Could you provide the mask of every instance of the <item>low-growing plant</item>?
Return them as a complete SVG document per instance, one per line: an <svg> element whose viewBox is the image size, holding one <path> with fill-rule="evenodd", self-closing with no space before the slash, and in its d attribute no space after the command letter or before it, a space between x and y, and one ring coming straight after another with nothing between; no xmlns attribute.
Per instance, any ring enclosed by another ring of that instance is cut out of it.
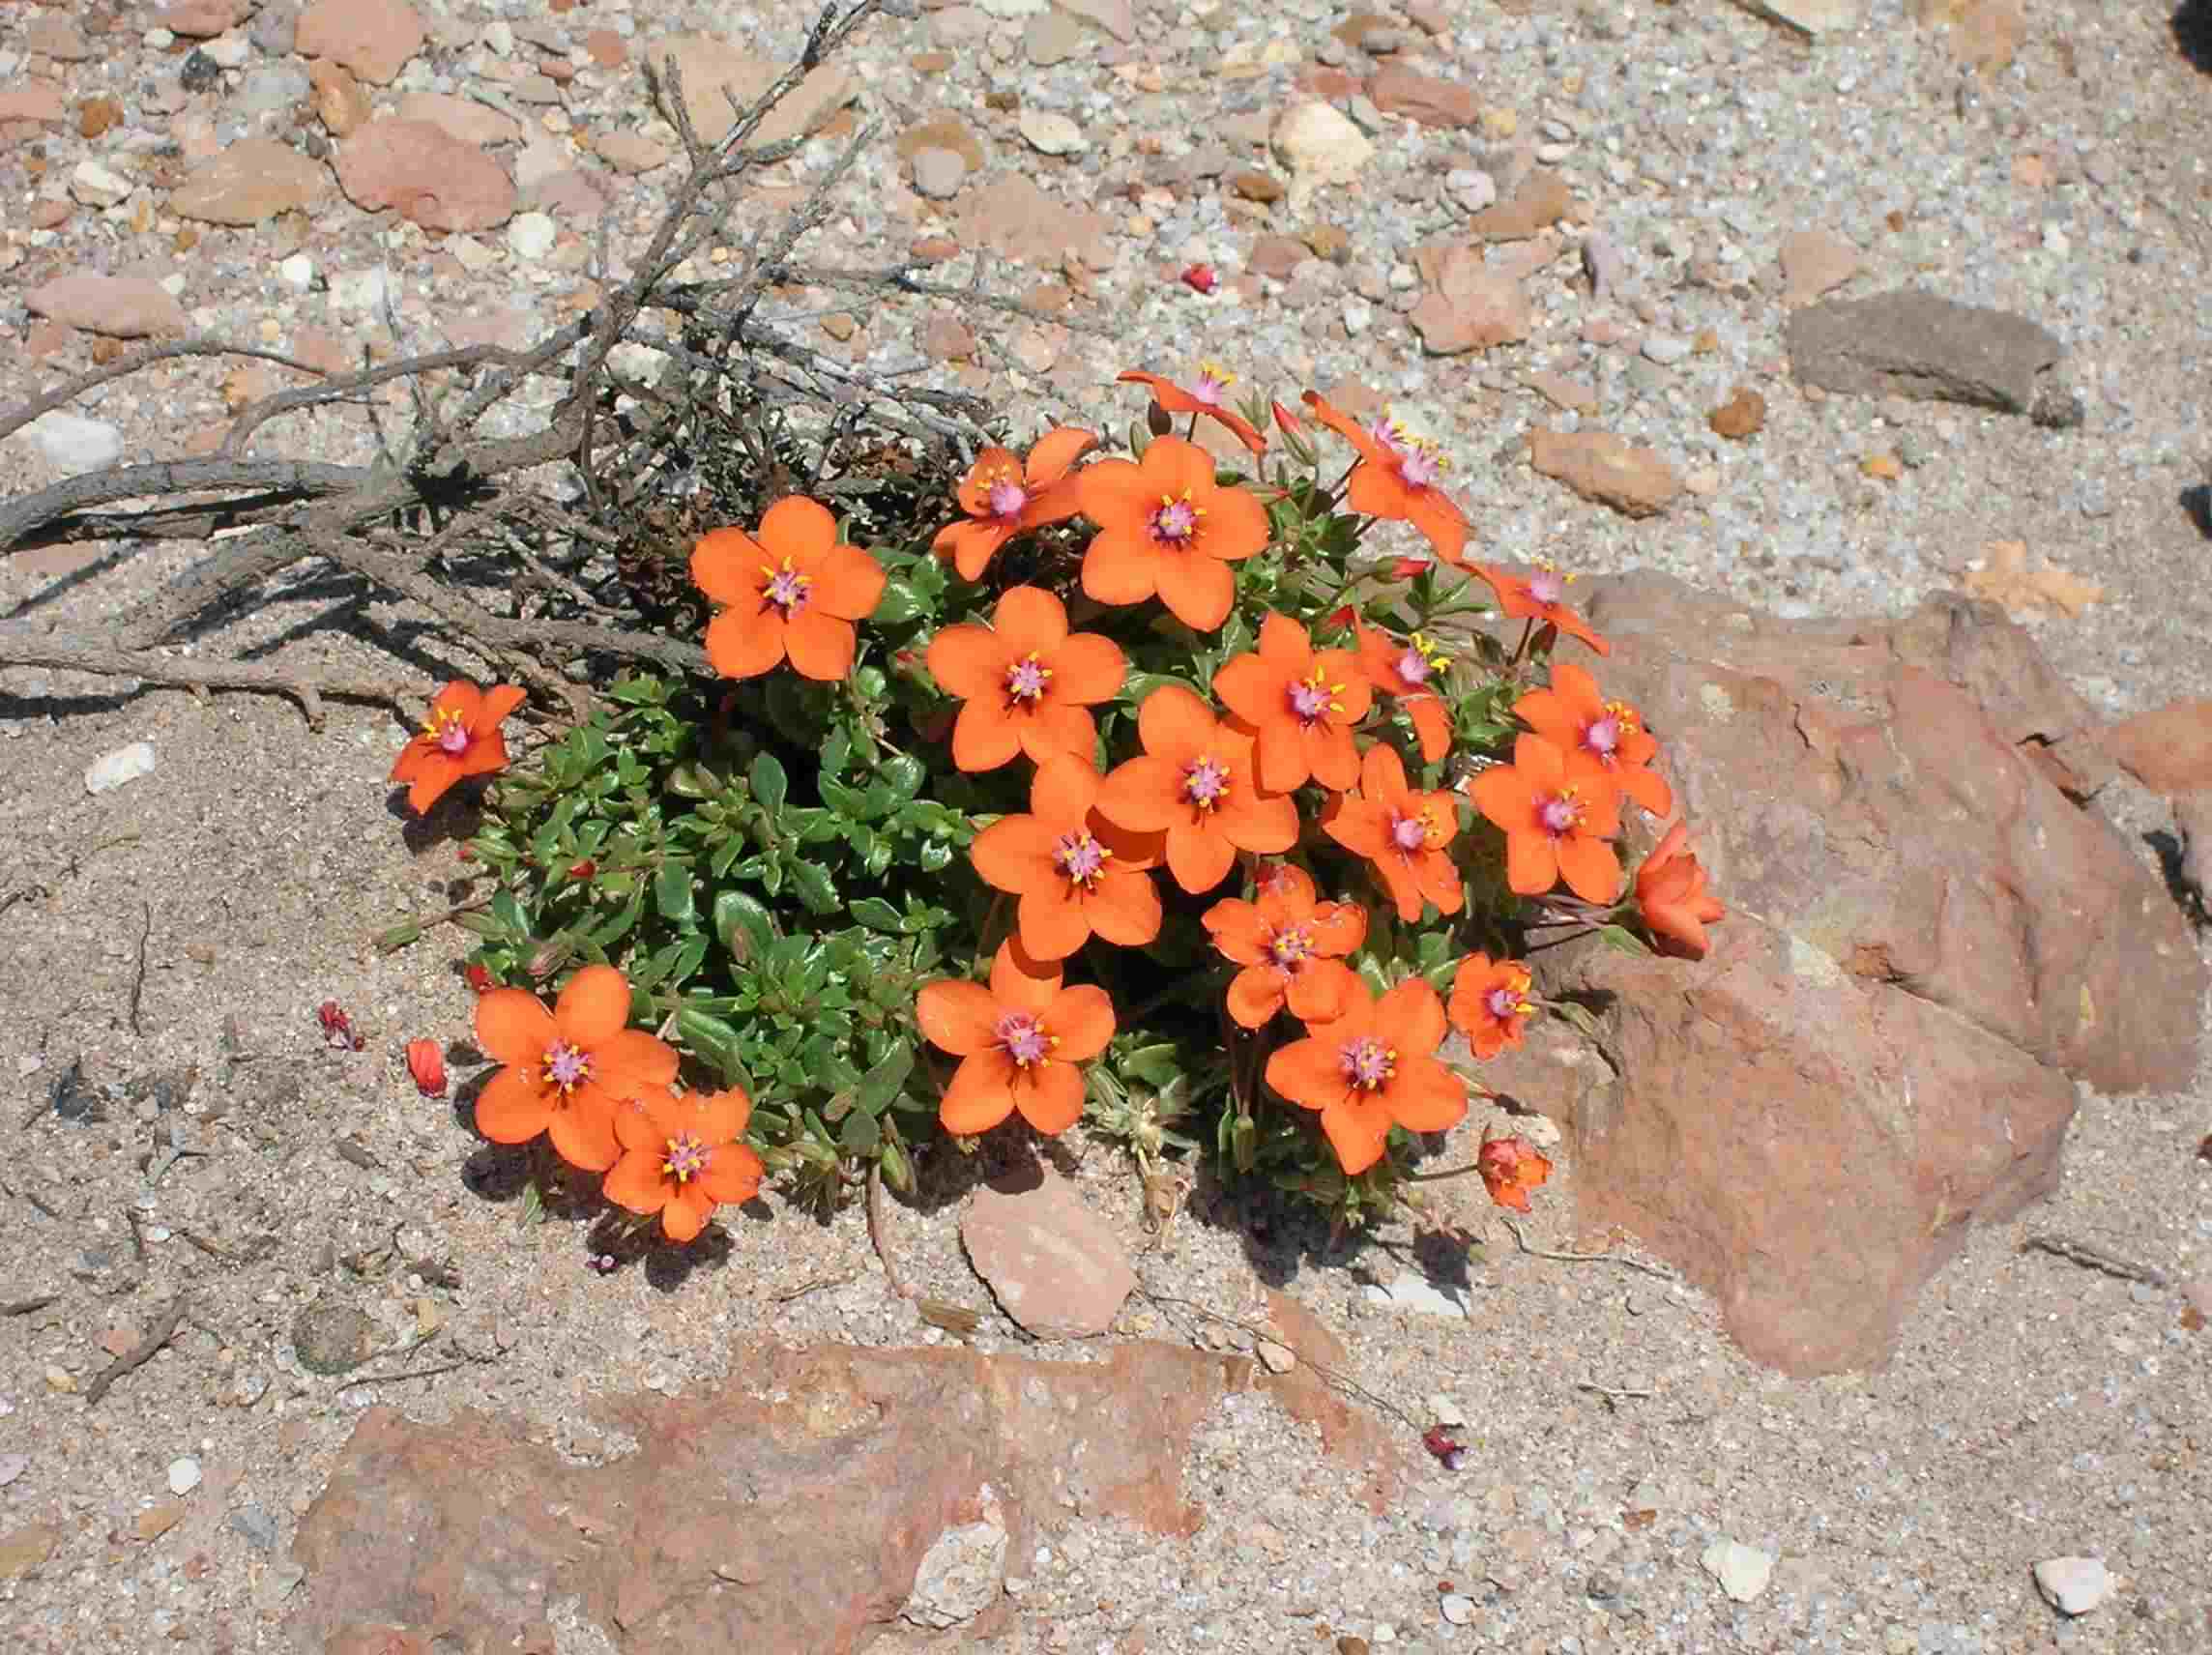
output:
<svg viewBox="0 0 2212 1655"><path fill-rule="evenodd" d="M872 1175L908 1189L918 1155L963 1150L1014 1117L1049 1135L1087 1118L1152 1174L1163 1160L1194 1155L1302 1197L1344 1225L1393 1209L1434 1135L1463 1119L1480 1069L1541 1011L1526 961L1533 940L1594 931L1621 946L1700 954L1719 910L1677 825L1631 883L1619 860L1624 810L1673 813L1650 732L1557 646L1609 650L1565 602L1566 576L1473 564L1437 448L1386 420L1362 425L1309 391L1302 419L1279 403L1227 404L1228 376L1208 365L1193 389L1137 372L1154 403L1119 454L1073 427L976 456L941 533L859 547L823 504L796 495L697 539L689 573L715 611L703 639L716 680L630 671L607 687L595 712L495 781L469 854L495 887L472 913L481 1043L507 1065L477 1107L486 1136L511 1143L543 1134L572 1167L610 1175L606 1194L684 1238L768 1175L828 1207ZM410 746L417 798L466 773L497 731L454 712ZM1498 1140L1468 1169L1521 1210L1550 1164L1519 1140ZM1200 418L1235 432L1251 469L1227 472L1194 439ZM1368 541L1384 521L1412 524L1427 555L1380 554ZM1524 624L1510 646L1470 624L1493 610ZM673 1089L680 1053L691 1059L696 1090ZM565 984L550 1013L522 988Z"/></svg>

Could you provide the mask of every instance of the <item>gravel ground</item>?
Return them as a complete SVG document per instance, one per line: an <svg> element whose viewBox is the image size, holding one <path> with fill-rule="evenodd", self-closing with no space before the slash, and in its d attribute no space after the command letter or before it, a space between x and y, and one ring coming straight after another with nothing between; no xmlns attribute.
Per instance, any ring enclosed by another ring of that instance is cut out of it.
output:
<svg viewBox="0 0 2212 1655"><path fill-rule="evenodd" d="M1649 6L1441 3L1393 20L1401 60L1473 86L1490 125L1437 131L1383 118L1359 181L1268 207L1185 175L1217 149L1238 169L1317 60L1365 73L1375 41L1327 6L1138 6L1135 44L1086 31L1065 58L1027 0L874 23L849 61L887 136L949 112L1004 170L1110 218L1097 268L993 275L1080 287L1103 335L1018 323L1009 365L934 364L1027 415L1124 421L1139 409L1111 374L1219 356L1280 393L1360 381L1445 445L1486 546L1598 571L1653 566L1789 614L1901 612L2005 539L2104 590L2081 615L2022 614L2068 679L2113 714L2212 692L2212 587L2184 492L2204 482L2212 81L2179 53L2164 8L2043 4L2011 68L1977 78L1893 0L1815 44L1719 0ZM726 1256L680 1280L588 1271L579 1222L528 1223L458 1112L417 1096L398 1055L409 1036L466 1034L455 937L380 958L364 940L451 888L453 848L405 839L383 778L403 733L386 714L336 707L319 737L275 698L123 692L110 681L0 671L1 1080L0 1301L59 1295L0 1322L0 1640L24 1651L280 1649L291 1535L363 1408L382 1400L427 1420L472 1406L524 1413L572 1454L615 1452L578 1404L636 1387L691 1392L728 1378L725 1343L754 1329L881 1346L942 1337L886 1290L857 1213L733 1223ZM2017 1250L2029 1228L2069 1234L2200 1285L2212 1278L2212 1070L2184 1097L2082 1098L2059 1196L2019 1225L1983 1233L1926 1293L1882 1373L1789 1382L1746 1365L1699 1295L1629 1269L1532 1259L1461 1191L1439 1205L1488 1237L1465 1316L1375 1306L1363 1289L1403 1269L1407 1231L1328 1257L1296 1221L1208 1189L1150 1251L1126 1164L1075 1135L1081 1188L1126 1237L1152 1288L1241 1316L1280 1282L1346 1340L1361 1380L1417 1416L1463 1414L1473 1454L1373 1517L1308 1433L1255 1397L1227 1401L1198 1438L1186 1484L1208 1522L1185 1542L1082 1521L1027 1559L1015 1649L1785 1650L2199 1652L2212 1647L2212 1379L2180 1295ZM157 188L28 227L90 159L143 182L171 155L291 126L290 104L254 114L256 74L285 66L271 2L198 92L146 8L0 6L0 85L42 74L123 116L90 140L70 125L0 148L0 402L87 365L82 335L35 360L21 294L71 269L176 277L195 330L277 340L365 335L344 278L389 266L409 349L463 327L538 327L580 290L583 241L428 236L344 205L180 247ZM1785 371L1777 247L1808 228L1852 243L1864 264L1842 297L1908 284L2034 317L2064 338L2085 420L2067 431L1963 407L1801 394ZM1546 145L1623 263L1615 297L1594 300L1570 250L1528 282L1536 325L1526 344L1429 359L1405 322L1412 248L1460 221L1452 176L1509 167L1522 141ZM506 97L536 35L580 44L558 104L518 106L540 144L638 110L634 71L596 68L580 42L711 28L769 54L797 49L803 8L450 5L393 88ZM1525 385L1544 370L1593 389L1588 423L1649 446L1710 488L1634 524L1529 471L1525 433L1574 423ZM353 589L308 572L195 648L377 677L394 661L344 624ZM34 628L97 623L194 561L180 545L67 574L44 555L0 566L0 617ZM888 263L949 223L887 142L861 161L821 256ZM182 363L83 399L133 458L164 453L218 418L220 370ZM959 1251L954 1205L893 1207L893 1246L925 1292L988 1308ZM925 360L946 333L912 300L871 307L841 350L879 368ZM359 1309L382 1353L354 1376L317 1377L294 1349L303 1312ZM2037 1597L2030 1566L2067 1553L2101 1557L2116 1578L2103 1605L2068 1621ZM372 442L352 410L266 429L264 451L361 461ZM1349 259L1242 281L1258 236L1337 228ZM183 1293L189 1304L168 1348L92 1405L87 1387ZM1735 1603L1700 1559L1728 1538L1774 1559L1764 1589ZM1576 1250L1571 1165L1542 1196L1530 1244ZM155 773L95 798L86 765L131 741L154 743ZM1668 364L1584 337L1591 322L1711 345ZM1020 136L1019 110L1072 115L1088 149L1048 160ZM1714 437L1703 416L1748 383L1769 410L1752 442ZM667 172L614 181L616 245L646 221ZM112 22L79 61L33 54L31 29ZM313 1008L335 997L369 1035L360 1055L321 1046ZM33 1111L80 1054L96 1118ZM22 436L7 445L12 488L57 476ZM1187 1325L1132 1305L1116 1333L1189 1338ZM834 153L817 140L779 182L803 185ZM419 638L400 666L431 676L453 666ZM1175 279L1201 259L1226 277L1210 298ZM2123 826L2157 827L2153 801L2120 794ZM987 1315L979 1348L1035 1349ZM302 291L277 267L299 251L319 275Z"/></svg>

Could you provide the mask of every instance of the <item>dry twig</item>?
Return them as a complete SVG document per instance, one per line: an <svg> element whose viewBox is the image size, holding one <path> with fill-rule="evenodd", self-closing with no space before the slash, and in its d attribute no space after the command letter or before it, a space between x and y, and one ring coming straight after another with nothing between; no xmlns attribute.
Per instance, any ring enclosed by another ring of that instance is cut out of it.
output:
<svg viewBox="0 0 2212 1655"><path fill-rule="evenodd" d="M1594 1254L1572 1253L1545 1250L1531 1246L1517 1224L1511 1218L1503 1218L1504 1223L1513 1235L1521 1252L1530 1257L1557 1262L1609 1263L1644 1273L1671 1283L1679 1281L1680 1277L1672 1269L1648 1264L1622 1255L1610 1252Z"/></svg>
<svg viewBox="0 0 2212 1655"><path fill-rule="evenodd" d="M174 1301L153 1329L136 1347L117 1358L91 1382L86 1391L86 1407L97 1406L116 1380L148 1361L172 1338L185 1315L189 1299L181 1296Z"/></svg>
<svg viewBox="0 0 2212 1655"><path fill-rule="evenodd" d="M2120 1279L2143 1283L2158 1288L2168 1287L2171 1279L2166 1271L2122 1258L2090 1244L2049 1234L2029 1235L2021 1244L2021 1250L2042 1252Z"/></svg>

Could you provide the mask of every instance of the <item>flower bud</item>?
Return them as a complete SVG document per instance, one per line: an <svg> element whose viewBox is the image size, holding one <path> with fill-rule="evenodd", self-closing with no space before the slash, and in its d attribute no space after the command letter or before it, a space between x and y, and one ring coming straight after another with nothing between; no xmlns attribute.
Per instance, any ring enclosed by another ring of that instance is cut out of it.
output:
<svg viewBox="0 0 2212 1655"><path fill-rule="evenodd" d="M408 1041L405 1054L409 1071L422 1094L426 1097L442 1097L447 1090L448 1079L441 1049L436 1041L424 1037Z"/></svg>

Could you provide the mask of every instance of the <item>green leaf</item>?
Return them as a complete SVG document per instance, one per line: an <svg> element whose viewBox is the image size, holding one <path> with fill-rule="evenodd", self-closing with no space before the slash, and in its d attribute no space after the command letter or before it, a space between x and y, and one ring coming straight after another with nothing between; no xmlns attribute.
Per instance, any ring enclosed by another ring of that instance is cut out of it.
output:
<svg viewBox="0 0 2212 1655"><path fill-rule="evenodd" d="M867 619L878 624L896 624L913 620L926 611L927 605L905 580L887 580L879 604Z"/></svg>
<svg viewBox="0 0 2212 1655"><path fill-rule="evenodd" d="M677 1012L677 1034L686 1046L719 1069L726 1083L743 1086L751 1089L738 1056L742 1042L740 1031L724 1020L689 1006L684 1006Z"/></svg>
<svg viewBox="0 0 2212 1655"><path fill-rule="evenodd" d="M879 768L879 777L888 783L892 791L895 804L902 805L915 798L926 779L926 770L921 761L912 755L902 754L893 757Z"/></svg>
<svg viewBox="0 0 2212 1655"><path fill-rule="evenodd" d="M841 817L856 822L869 821L875 813L868 808L867 797L859 790L825 774L817 779L820 794L825 805Z"/></svg>
<svg viewBox="0 0 2212 1655"><path fill-rule="evenodd" d="M1619 924L1606 924L1597 928L1597 935L1603 943L1618 951L1636 956L1650 955L1654 950L1641 938Z"/></svg>
<svg viewBox="0 0 2212 1655"><path fill-rule="evenodd" d="M380 934L375 941L375 947L381 952L391 952L409 945L420 939L422 932L420 922L406 921Z"/></svg>
<svg viewBox="0 0 2212 1655"><path fill-rule="evenodd" d="M526 944L531 938L530 922L512 892L503 889L493 897L490 907L491 915L509 939L519 944Z"/></svg>
<svg viewBox="0 0 2212 1655"><path fill-rule="evenodd" d="M932 839L921 846L917 856L918 864L924 872L935 873L943 871L952 861L953 848L944 841ZM880 847L883 854L880 858L872 855L868 859L868 872L879 875L888 863L890 847L886 844Z"/></svg>
<svg viewBox="0 0 2212 1655"><path fill-rule="evenodd" d="M765 955L774 940L774 923L767 908L749 893L732 890L720 893L715 900L713 912L713 929L725 948L737 962L745 963Z"/></svg>
<svg viewBox="0 0 2212 1655"><path fill-rule="evenodd" d="M818 915L827 915L836 910L840 900L834 884L827 870L812 862L794 859L787 866L793 889L809 912Z"/></svg>
<svg viewBox="0 0 2212 1655"><path fill-rule="evenodd" d="M900 1091L914 1067L915 1056L912 1046L903 1043L895 1047L867 1072L860 1082L856 1098L859 1109L872 1116L880 1114Z"/></svg>
<svg viewBox="0 0 2212 1655"><path fill-rule="evenodd" d="M1184 679L1168 674L1140 672L1131 672L1126 677L1119 699L1133 707L1140 706L1147 697L1160 688L1174 686L1196 691L1194 686Z"/></svg>
<svg viewBox="0 0 2212 1655"><path fill-rule="evenodd" d="M454 923L475 935L489 941L500 942L511 940L507 928L492 915L480 912L474 912L455 915Z"/></svg>
<svg viewBox="0 0 2212 1655"><path fill-rule="evenodd" d="M655 906L660 917L673 924L687 925L696 919L691 872L686 864L671 861L663 864L655 878L654 886Z"/></svg>
<svg viewBox="0 0 2212 1655"><path fill-rule="evenodd" d="M875 1116L857 1109L844 1118L839 1134L839 1146L848 1153L857 1157L865 1157L875 1152L881 1141L881 1129Z"/></svg>
<svg viewBox="0 0 2212 1655"><path fill-rule="evenodd" d="M847 728L841 725L832 730L822 750L819 767L825 776L841 775L851 757L852 738Z"/></svg>
<svg viewBox="0 0 2212 1655"><path fill-rule="evenodd" d="M868 897L854 903L849 912L854 922L879 932L899 935L905 928L905 919L890 903L879 897Z"/></svg>
<svg viewBox="0 0 2212 1655"><path fill-rule="evenodd" d="M787 796L788 779L782 765L772 754L763 751L755 757L749 771L749 780L754 798L771 814L780 809Z"/></svg>
<svg viewBox="0 0 2212 1655"><path fill-rule="evenodd" d="M590 943L602 949L610 948L629 932L643 915L644 894L641 888L632 894L624 908L612 918L590 934Z"/></svg>
<svg viewBox="0 0 2212 1655"><path fill-rule="evenodd" d="M1165 1087L1173 1083L1182 1071L1178 1048L1173 1042L1162 1042L1132 1051L1118 1059L1116 1066L1121 1074L1155 1088Z"/></svg>

